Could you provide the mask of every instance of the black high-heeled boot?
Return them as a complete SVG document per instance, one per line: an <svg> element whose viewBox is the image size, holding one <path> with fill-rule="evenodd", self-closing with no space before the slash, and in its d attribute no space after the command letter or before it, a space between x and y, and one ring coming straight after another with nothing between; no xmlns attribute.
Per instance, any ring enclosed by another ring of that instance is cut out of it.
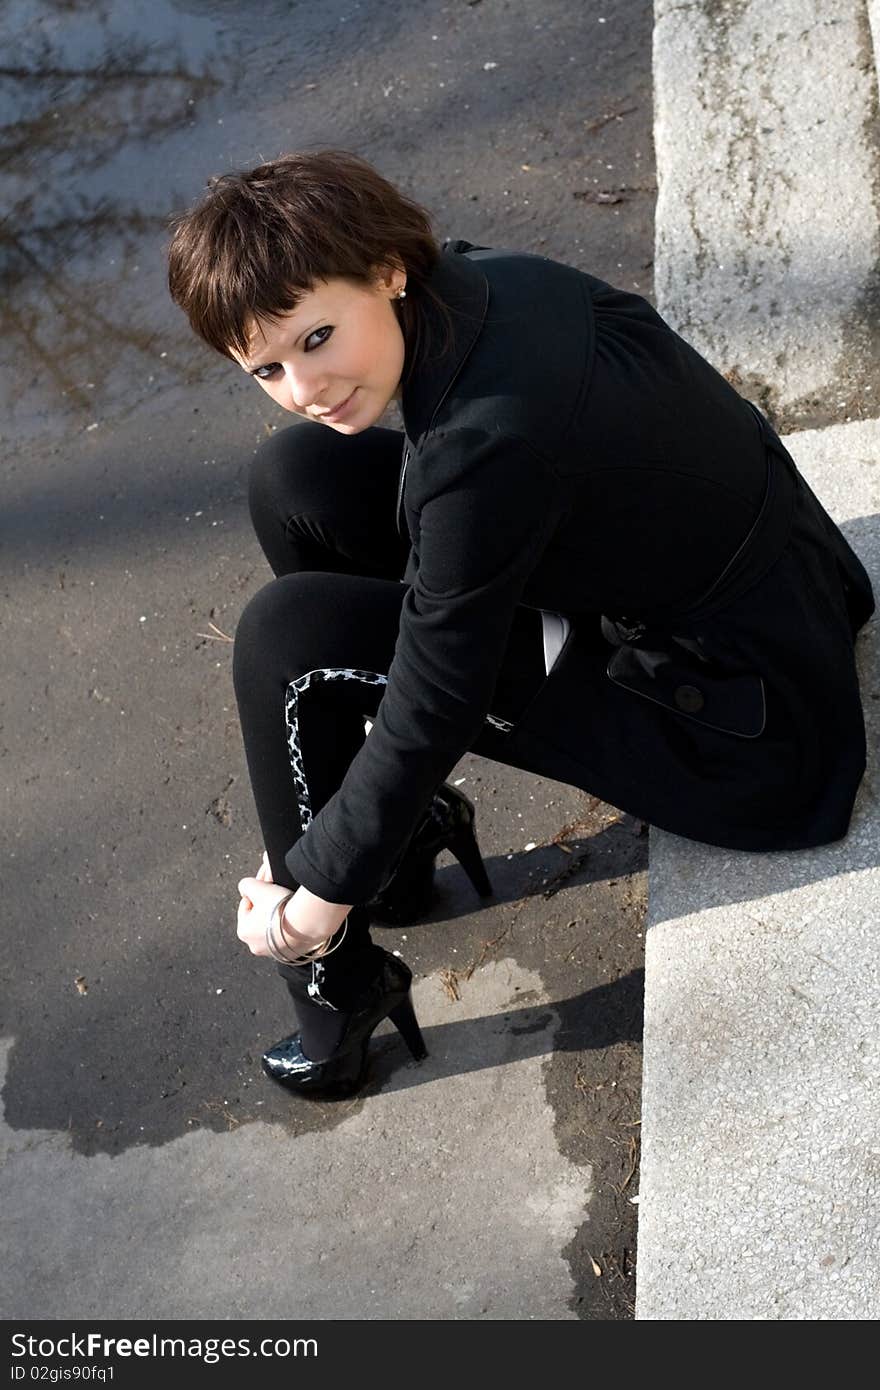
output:
<svg viewBox="0 0 880 1390"><path fill-rule="evenodd" d="M371 920L389 925L404 926L415 921L429 909L432 896L436 856L444 849L449 849L464 869L475 890L482 896L491 896L492 889L480 852L474 828L475 810L469 799L455 787L445 783L436 790L429 808L413 835L393 874L369 905Z"/></svg>
<svg viewBox="0 0 880 1390"><path fill-rule="evenodd" d="M367 1071L369 1039L380 1022L387 1016L399 1031L415 1060L421 1060L428 1054L414 1012L410 995L412 975L405 962L383 950L380 971L353 1002L342 1021L339 1039L330 1055L318 1060L305 1056L300 1032L281 1040L263 1054L262 1065L267 1075L289 1090L318 1099L341 1099L353 1094L363 1085Z"/></svg>

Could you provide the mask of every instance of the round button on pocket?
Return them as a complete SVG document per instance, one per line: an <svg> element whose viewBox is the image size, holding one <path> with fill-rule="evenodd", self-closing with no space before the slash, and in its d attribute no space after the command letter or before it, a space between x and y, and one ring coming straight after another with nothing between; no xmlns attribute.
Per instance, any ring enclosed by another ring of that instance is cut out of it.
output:
<svg viewBox="0 0 880 1390"><path fill-rule="evenodd" d="M683 712L690 714L696 713L703 709L705 702L704 696L697 687L685 684L677 687L674 693L674 700L677 708Z"/></svg>

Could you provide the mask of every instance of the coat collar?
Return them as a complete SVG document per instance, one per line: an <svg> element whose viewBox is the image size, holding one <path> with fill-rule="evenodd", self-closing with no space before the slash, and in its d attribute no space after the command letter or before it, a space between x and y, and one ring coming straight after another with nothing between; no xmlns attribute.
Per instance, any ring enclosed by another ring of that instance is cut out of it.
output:
<svg viewBox="0 0 880 1390"><path fill-rule="evenodd" d="M449 308L452 321L453 341L449 351L438 357L443 341L443 324L430 299L425 297L428 337L426 351L403 390L401 404L406 436L414 445L419 445L429 429L434 416L462 368L482 330L488 305L489 291L487 279L480 267L462 253L471 249L481 249L464 240L445 241L427 283Z"/></svg>

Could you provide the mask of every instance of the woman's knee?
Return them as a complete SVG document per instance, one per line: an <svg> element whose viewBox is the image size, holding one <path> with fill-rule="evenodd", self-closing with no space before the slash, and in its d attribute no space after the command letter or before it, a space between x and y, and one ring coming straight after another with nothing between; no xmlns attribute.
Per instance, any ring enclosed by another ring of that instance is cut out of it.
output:
<svg viewBox="0 0 880 1390"><path fill-rule="evenodd" d="M319 506L333 486L328 474L326 455L326 428L314 422L304 422L278 432L259 446L250 464L248 480L248 499L252 520L259 533L259 524L269 513L285 523L291 515L312 510Z"/></svg>
<svg viewBox="0 0 880 1390"><path fill-rule="evenodd" d="M277 577L258 590L245 605L236 627L233 655L233 674L236 685L259 669L290 680L326 658L328 645L340 632L345 635L346 592L339 582L343 577L330 573L306 571Z"/></svg>
<svg viewBox="0 0 880 1390"><path fill-rule="evenodd" d="M305 645L300 629L307 614L304 604L309 602L311 574L292 574L275 578L256 592L244 607L236 626L233 651L233 680L237 691L251 684L258 675L269 675L276 662L288 669L292 654Z"/></svg>
<svg viewBox="0 0 880 1390"><path fill-rule="evenodd" d="M277 576L314 569L399 580L405 569L409 538L398 533L395 522L400 465L400 434L375 426L349 438L315 422L304 422L271 436L256 452L250 468L248 496L251 518L262 549Z"/></svg>
<svg viewBox="0 0 880 1390"><path fill-rule="evenodd" d="M387 672L397 636L403 589L400 583L346 576L329 572L305 571L277 577L257 591L246 604L236 626L233 654L233 678L237 692L252 688L254 681L284 684L317 667L348 666Z"/></svg>

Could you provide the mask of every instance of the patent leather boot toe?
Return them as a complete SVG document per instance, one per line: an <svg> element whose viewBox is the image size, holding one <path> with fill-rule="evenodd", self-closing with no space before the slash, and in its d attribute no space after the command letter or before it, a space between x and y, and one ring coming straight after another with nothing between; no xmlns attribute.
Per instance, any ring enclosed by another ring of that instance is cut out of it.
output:
<svg viewBox="0 0 880 1390"><path fill-rule="evenodd" d="M416 921L429 910L432 898L436 856L444 849L450 850L464 869L475 890L482 896L491 896L492 890L475 834L475 809L470 800L454 786L444 783L436 791L429 808L412 837L393 875L369 905L371 920L389 925L404 926Z"/></svg>
<svg viewBox="0 0 880 1390"><path fill-rule="evenodd" d="M368 1066L369 1039L380 1022L387 1016L399 1031L415 1060L421 1060L428 1054L413 1009L410 993L412 975L404 962L387 952L383 952L384 959L376 979L365 989L348 1016L340 1041L330 1056L320 1059L309 1058L304 1054L299 1033L281 1040L263 1054L262 1065L266 1074L288 1090L317 1099L341 1099L355 1094L365 1082Z"/></svg>

